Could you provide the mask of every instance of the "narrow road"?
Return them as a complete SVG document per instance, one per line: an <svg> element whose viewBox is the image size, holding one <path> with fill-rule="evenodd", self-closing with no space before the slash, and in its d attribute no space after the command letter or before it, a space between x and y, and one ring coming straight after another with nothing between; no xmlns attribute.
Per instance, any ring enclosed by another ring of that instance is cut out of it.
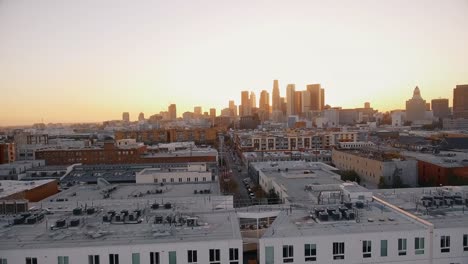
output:
<svg viewBox="0 0 468 264"><path fill-rule="evenodd" d="M228 171L232 170L231 181L235 182L238 186L237 193L234 194L234 207L242 207L247 206L251 204L249 194L242 180L243 179L248 177L246 171L238 172L238 165L233 159L233 155L237 155L231 149L227 147L223 157L225 161L226 167ZM236 161L239 161L239 157L235 157Z"/></svg>

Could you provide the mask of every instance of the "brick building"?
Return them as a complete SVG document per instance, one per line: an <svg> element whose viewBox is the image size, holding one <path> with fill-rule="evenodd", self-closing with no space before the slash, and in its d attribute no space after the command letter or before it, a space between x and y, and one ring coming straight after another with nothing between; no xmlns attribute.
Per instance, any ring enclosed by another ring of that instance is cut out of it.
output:
<svg viewBox="0 0 468 264"><path fill-rule="evenodd" d="M145 143L146 144L152 144L165 143L178 142L193 141L197 144L214 144L217 139L217 128L198 128L188 129L177 128L173 129L159 129L136 131L115 131L115 140L128 139L136 139L136 141Z"/></svg>
<svg viewBox="0 0 468 264"><path fill-rule="evenodd" d="M212 149L205 151L188 151L165 153L147 153L147 146L142 144L122 147L120 147L112 142L106 142L102 148L66 149L51 149L41 150L36 153L36 158L45 160L47 165L66 165L80 163L85 165L108 164L132 164L155 163L175 163L198 162L217 162L217 151Z"/></svg>
<svg viewBox="0 0 468 264"><path fill-rule="evenodd" d="M16 159L15 143L0 143L0 164L4 164L14 162Z"/></svg>
<svg viewBox="0 0 468 264"><path fill-rule="evenodd" d="M14 181L6 180L0 182L1 184L0 188L3 189L0 196L0 200L27 200L30 202L37 202L42 200L46 198L59 192L58 187L58 180L48 180L26 181Z"/></svg>

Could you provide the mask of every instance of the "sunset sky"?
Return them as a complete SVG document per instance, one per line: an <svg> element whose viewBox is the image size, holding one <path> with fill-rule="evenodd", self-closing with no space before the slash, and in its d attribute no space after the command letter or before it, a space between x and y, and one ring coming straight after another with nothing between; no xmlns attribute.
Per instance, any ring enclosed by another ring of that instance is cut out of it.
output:
<svg viewBox="0 0 468 264"><path fill-rule="evenodd" d="M414 86L419 85L423 99L449 98L452 106L453 88L458 84L468 84L468 0L405 0L277 1L273 0L203 1L132 1L0 0L0 125L15 125L42 122L81 122L120 119L123 111L130 111L132 120L136 119L139 112L144 112L147 117L165 110L170 103L176 103L179 117L184 111L193 111L193 106L201 105L205 111L214 106L220 112L232 98L239 105L241 90L255 91L258 101L260 91L266 89L271 93L274 79L278 79L284 97L287 83L296 83L296 90L303 90L308 83L321 83L326 90L326 104L345 107L360 107L368 100L373 107L382 111L404 108L405 101L411 97Z"/></svg>

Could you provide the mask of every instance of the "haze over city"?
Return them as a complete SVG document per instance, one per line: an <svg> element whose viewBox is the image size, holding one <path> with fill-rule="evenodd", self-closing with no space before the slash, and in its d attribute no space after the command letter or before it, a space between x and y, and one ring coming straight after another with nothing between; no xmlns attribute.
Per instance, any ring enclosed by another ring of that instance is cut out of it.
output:
<svg viewBox="0 0 468 264"><path fill-rule="evenodd" d="M320 83L326 90L326 105L347 107L361 107L367 100L379 111L403 109L415 86L419 86L424 99L449 98L451 102L456 84L468 83L468 29L468 1L292 1L286 5L281 1L139 1L47 1L0 1L0 87L2 102L0 125L20 125L41 122L84 122L120 119L123 111L133 113L132 120L141 111L151 115L166 109L171 102L177 104L178 115L198 105L207 110L213 107L219 111L227 106L229 99L240 103L240 90L254 91L259 96L261 90L271 91L274 78L279 80L281 96L285 96L286 84L294 83L297 90L304 90L307 84Z"/></svg>

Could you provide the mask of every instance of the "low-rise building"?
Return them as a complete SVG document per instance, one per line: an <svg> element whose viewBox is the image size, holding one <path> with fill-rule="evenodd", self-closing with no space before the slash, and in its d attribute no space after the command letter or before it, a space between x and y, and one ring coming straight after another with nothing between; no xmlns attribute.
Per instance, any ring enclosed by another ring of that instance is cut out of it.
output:
<svg viewBox="0 0 468 264"><path fill-rule="evenodd" d="M45 161L43 160L34 160L30 161L17 161L7 164L1 164L0 167L0 180L20 180L27 176L27 171L34 168L43 167L45 166Z"/></svg>
<svg viewBox="0 0 468 264"><path fill-rule="evenodd" d="M339 170L348 171L355 171L364 182L365 183L375 187L381 183L381 178L383 179L383 183L387 185L393 185L397 182L410 186L418 186L417 167L417 160L410 158L406 158L395 152L389 152L378 150L367 149L355 150L345 150L333 149L332 154L332 162Z"/></svg>
<svg viewBox="0 0 468 264"><path fill-rule="evenodd" d="M46 198L59 192L58 187L58 180L46 180L26 181L4 180L0 182L0 200L26 200L30 202L37 202Z"/></svg>

